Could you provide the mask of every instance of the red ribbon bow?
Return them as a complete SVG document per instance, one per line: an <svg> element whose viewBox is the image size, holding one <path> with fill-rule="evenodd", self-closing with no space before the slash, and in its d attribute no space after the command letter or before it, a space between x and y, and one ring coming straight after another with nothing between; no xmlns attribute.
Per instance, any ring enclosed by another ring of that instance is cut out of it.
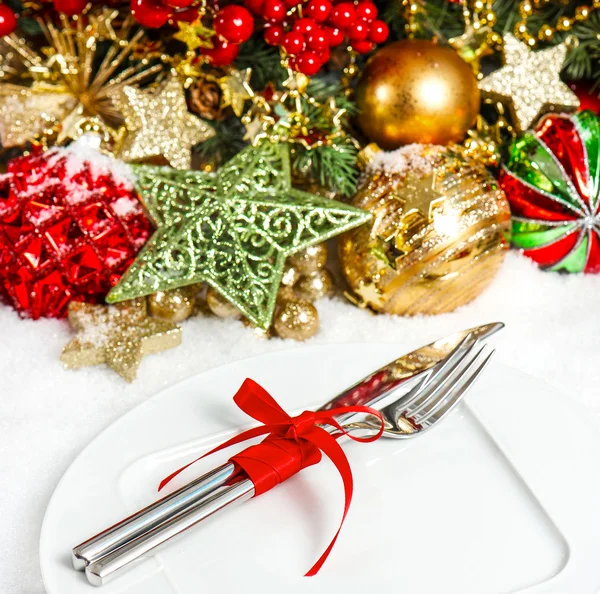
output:
<svg viewBox="0 0 600 594"><path fill-rule="evenodd" d="M267 391L251 379L246 379L233 399L238 407L263 425L249 429L223 443L175 472L161 482L159 491L180 473L204 457L241 442L267 434L266 438L260 443L246 449L229 459L243 470L255 486L255 496L262 494L306 467L318 463L323 452L335 465L343 481L345 496L344 512L339 528L326 550L305 576L313 576L318 572L329 555L337 539L350 507L353 491L353 477L347 457L336 439L342 435L363 443L375 441L383 434L383 420L379 412L369 407L361 406L351 406L322 411L305 411L295 417L291 417L284 411ZM379 433L371 437L359 438L351 435L335 420L334 416L351 412L367 413L378 417L381 422ZM334 436L322 428L323 423L337 428L337 432Z"/></svg>

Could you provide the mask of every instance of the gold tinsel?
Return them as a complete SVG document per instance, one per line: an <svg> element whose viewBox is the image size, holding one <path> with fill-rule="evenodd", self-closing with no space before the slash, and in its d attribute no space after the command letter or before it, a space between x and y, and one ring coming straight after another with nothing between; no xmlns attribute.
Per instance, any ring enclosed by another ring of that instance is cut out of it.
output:
<svg viewBox="0 0 600 594"><path fill-rule="evenodd" d="M119 11L103 8L82 16L69 17L60 15L60 26L47 19L39 19L46 41L39 51L31 47L25 39L14 34L3 38L0 50L0 117L0 137L5 147L16 146L35 140L60 142L81 135L83 121L94 118L97 124L113 131L123 123L122 113L112 104L110 94L126 86L146 81L163 69L161 64L150 65L148 56L139 51L144 39L144 33L130 16L117 26ZM104 58L97 64L98 48L103 41L108 45Z"/></svg>
<svg viewBox="0 0 600 594"><path fill-rule="evenodd" d="M412 146L398 151L393 158L388 154L377 155L353 204L369 210L373 215L373 222L345 234L340 240L340 252L344 274L359 303L380 312L409 315L443 313L473 300L488 285L501 263L508 248L506 237L510 227L510 212L507 200L495 181L483 166L444 151L443 147ZM411 192L427 192L423 199L410 198Z"/></svg>
<svg viewBox="0 0 600 594"><path fill-rule="evenodd" d="M136 299L111 306L94 305L73 301L69 305L68 319L77 334L64 348L61 358L66 367L71 368L98 365L104 363L128 381L134 381L143 356L160 352L181 344L181 329L172 323L147 317L146 299Z"/></svg>

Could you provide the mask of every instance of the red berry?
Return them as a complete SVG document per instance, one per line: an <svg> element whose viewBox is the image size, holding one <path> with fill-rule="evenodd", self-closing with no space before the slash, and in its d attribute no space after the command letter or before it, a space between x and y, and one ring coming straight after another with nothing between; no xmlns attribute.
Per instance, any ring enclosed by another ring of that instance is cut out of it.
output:
<svg viewBox="0 0 600 594"><path fill-rule="evenodd" d="M77 15L82 13L87 4L87 0L53 0L54 8L59 12L71 16Z"/></svg>
<svg viewBox="0 0 600 594"><path fill-rule="evenodd" d="M292 8L296 6L302 2L304 0L284 0L285 3L288 8Z"/></svg>
<svg viewBox="0 0 600 594"><path fill-rule="evenodd" d="M360 2L356 7L356 12L357 18L370 22L377 18L378 12L377 7L371 2Z"/></svg>
<svg viewBox="0 0 600 594"><path fill-rule="evenodd" d="M386 41L389 35L389 29L386 23L380 20L376 20L370 25L368 39L373 42L378 44L382 43Z"/></svg>
<svg viewBox="0 0 600 594"><path fill-rule="evenodd" d="M350 26L347 31L348 38L352 41L361 41L366 39L369 33L369 24L362 20L358 20Z"/></svg>
<svg viewBox="0 0 600 594"><path fill-rule="evenodd" d="M215 32L228 42L238 44L247 41L252 35L254 28L254 20L250 12L245 8L239 5L232 4L225 7L218 12L214 20L213 25Z"/></svg>
<svg viewBox="0 0 600 594"><path fill-rule="evenodd" d="M272 46L276 46L280 44L284 34L284 30L282 26L278 25L265 26L264 33L264 38L267 44Z"/></svg>
<svg viewBox="0 0 600 594"><path fill-rule="evenodd" d="M173 8L178 9L186 8L190 6L194 0L163 0L163 3Z"/></svg>
<svg viewBox="0 0 600 594"><path fill-rule="evenodd" d="M296 61L296 66L298 71L308 76L315 75L320 70L321 64L319 57L315 52L309 51L307 50L298 55Z"/></svg>
<svg viewBox="0 0 600 594"><path fill-rule="evenodd" d="M326 64L329 61L330 57L330 51L328 47L319 52L319 54L320 60L322 65Z"/></svg>
<svg viewBox="0 0 600 594"><path fill-rule="evenodd" d="M159 28L166 24L172 13L172 9L164 5L158 0L131 0L131 10L132 14L138 23L147 28Z"/></svg>
<svg viewBox="0 0 600 594"><path fill-rule="evenodd" d="M310 32L306 37L306 42L309 49L315 50L320 52L327 48L328 48L329 44L327 34L322 30L318 29Z"/></svg>
<svg viewBox="0 0 600 594"><path fill-rule="evenodd" d="M328 39L328 43L330 47L334 47L340 45L344 40L345 35L343 31L338 28L331 28L329 27L325 29L325 31Z"/></svg>
<svg viewBox="0 0 600 594"><path fill-rule="evenodd" d="M280 22L284 20L287 10L285 3L281 0L265 0L262 7L262 15L266 21Z"/></svg>
<svg viewBox="0 0 600 594"><path fill-rule="evenodd" d="M250 12L257 16L261 15L262 8L264 0L244 0L244 3Z"/></svg>
<svg viewBox="0 0 600 594"><path fill-rule="evenodd" d="M332 8L332 3L328 0L311 0L308 5L305 12L307 16L311 18L315 21L319 23L324 22L327 18L331 12Z"/></svg>
<svg viewBox="0 0 600 594"><path fill-rule="evenodd" d="M293 24L292 30L301 34L305 35L315 30L317 26L314 20L309 18L300 18Z"/></svg>
<svg viewBox="0 0 600 594"><path fill-rule="evenodd" d="M300 33L293 31L286 33L281 41L281 45L285 51L289 54L294 55L298 54L304 50L306 46L306 42L304 36Z"/></svg>
<svg viewBox="0 0 600 594"><path fill-rule="evenodd" d="M213 44L213 48L204 49L203 52L208 58L210 63L216 67L229 65L236 58L239 51L239 45L228 42L214 35L211 39Z"/></svg>
<svg viewBox="0 0 600 594"><path fill-rule="evenodd" d="M338 28L345 29L351 25L356 19L356 11L353 3L349 2L341 2L334 7L332 11L329 19L332 24Z"/></svg>
<svg viewBox="0 0 600 594"><path fill-rule="evenodd" d="M366 40L362 40L360 41L354 41L352 44L352 48L360 54L364 54L368 53L372 50L374 46L373 42Z"/></svg>
<svg viewBox="0 0 600 594"><path fill-rule="evenodd" d="M198 19L199 14L198 12L198 8L194 7L193 7L177 11L172 14L169 20L169 23L172 24L182 21L191 23Z"/></svg>
<svg viewBox="0 0 600 594"><path fill-rule="evenodd" d="M4 4L0 4L0 36L5 36L10 34L15 31L17 21L15 13L13 12L11 8Z"/></svg>

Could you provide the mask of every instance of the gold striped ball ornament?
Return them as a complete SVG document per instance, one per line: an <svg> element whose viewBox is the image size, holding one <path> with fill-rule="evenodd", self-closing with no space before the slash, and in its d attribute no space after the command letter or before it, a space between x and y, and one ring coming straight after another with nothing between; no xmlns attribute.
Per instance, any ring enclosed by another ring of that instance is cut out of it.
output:
<svg viewBox="0 0 600 594"><path fill-rule="evenodd" d="M466 160L442 146L413 145L388 153L378 153L366 171L364 180L352 204L373 213L372 221L340 237L340 253L343 271L359 305L366 306L378 312L402 315L437 314L450 311L473 300L487 287L502 263L509 245L510 211L506 198L496 181L482 165Z"/></svg>

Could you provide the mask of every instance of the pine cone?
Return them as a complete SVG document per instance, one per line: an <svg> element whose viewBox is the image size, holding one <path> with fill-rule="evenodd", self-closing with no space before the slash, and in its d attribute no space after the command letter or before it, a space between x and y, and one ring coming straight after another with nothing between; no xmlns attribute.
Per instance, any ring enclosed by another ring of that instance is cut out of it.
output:
<svg viewBox="0 0 600 594"><path fill-rule="evenodd" d="M221 91L217 83L209 80L198 78L189 89L189 106L191 110L205 120L215 120L222 119L223 113L220 107Z"/></svg>

